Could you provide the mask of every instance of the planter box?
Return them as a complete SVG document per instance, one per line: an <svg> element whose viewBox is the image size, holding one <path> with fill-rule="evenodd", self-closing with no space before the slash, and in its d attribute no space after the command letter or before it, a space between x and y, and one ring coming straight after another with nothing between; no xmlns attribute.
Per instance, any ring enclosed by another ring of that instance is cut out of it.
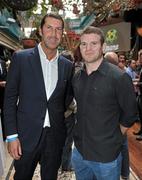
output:
<svg viewBox="0 0 142 180"><path fill-rule="evenodd" d="M24 48L24 49L31 48L35 47L35 46L37 43L36 39L32 39L26 38L28 39L22 39L22 44Z"/></svg>

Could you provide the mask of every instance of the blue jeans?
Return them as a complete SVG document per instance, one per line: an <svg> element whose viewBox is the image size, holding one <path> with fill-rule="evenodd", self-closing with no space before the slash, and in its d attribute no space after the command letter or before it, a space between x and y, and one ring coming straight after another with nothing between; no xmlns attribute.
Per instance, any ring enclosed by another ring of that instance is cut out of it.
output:
<svg viewBox="0 0 142 180"><path fill-rule="evenodd" d="M72 164L75 171L76 179L79 180L120 180L121 168L121 163L122 159L121 156L121 152L120 154L117 158L117 159L111 162L107 163L96 162L94 161L83 160L83 158L79 152L78 152L76 148L73 149L72 158Z"/></svg>

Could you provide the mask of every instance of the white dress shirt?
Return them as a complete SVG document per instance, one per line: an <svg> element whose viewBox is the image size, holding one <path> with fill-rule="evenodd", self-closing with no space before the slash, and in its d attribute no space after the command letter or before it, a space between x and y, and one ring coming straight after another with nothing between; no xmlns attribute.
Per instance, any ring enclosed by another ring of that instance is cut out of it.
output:
<svg viewBox="0 0 142 180"><path fill-rule="evenodd" d="M56 87L58 78L58 50L56 56L52 59L49 61L46 56L43 50L42 49L41 44L39 44L38 47L41 63L43 75L45 85L47 100L49 100L49 99ZM46 127L46 126L50 127L50 122L48 110L47 108L46 113L45 120L44 122L44 126L42 127Z"/></svg>

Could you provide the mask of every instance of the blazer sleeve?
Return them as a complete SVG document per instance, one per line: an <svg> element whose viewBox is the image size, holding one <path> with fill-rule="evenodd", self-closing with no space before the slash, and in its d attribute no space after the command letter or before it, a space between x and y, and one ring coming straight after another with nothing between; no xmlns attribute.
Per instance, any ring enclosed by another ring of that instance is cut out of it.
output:
<svg viewBox="0 0 142 180"><path fill-rule="evenodd" d="M12 58L10 66L8 72L7 77L5 90L4 105L4 124L5 126L6 136L13 134L16 134L17 132L16 114L17 108L17 104L19 92L20 76L20 64L19 66L20 59L17 58L17 53L14 53L13 57Z"/></svg>
<svg viewBox="0 0 142 180"><path fill-rule="evenodd" d="M66 110L67 110L73 99L73 95L72 80L74 72L74 67L72 63L69 63L68 76L67 86L66 95L65 104Z"/></svg>

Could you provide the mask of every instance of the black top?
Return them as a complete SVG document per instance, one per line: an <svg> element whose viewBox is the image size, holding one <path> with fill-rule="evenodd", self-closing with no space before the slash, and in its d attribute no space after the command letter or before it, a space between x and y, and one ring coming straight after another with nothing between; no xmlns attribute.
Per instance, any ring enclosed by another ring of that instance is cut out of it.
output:
<svg viewBox="0 0 142 180"><path fill-rule="evenodd" d="M123 72L115 65L111 64L104 60L96 71L92 72L89 76L84 69L80 70L73 78L73 86L74 90L75 98L77 102L77 122L75 126L74 133L75 146L82 155L84 159L88 160L92 160L100 162L108 162L112 161L117 158L118 154L120 153L123 140L123 136L120 130L120 123L126 127L130 127L134 122L137 118L137 112L136 99L132 81L128 74Z"/></svg>
<svg viewBox="0 0 142 180"><path fill-rule="evenodd" d="M141 68L140 74L139 87L141 97L142 95L142 70Z"/></svg>
<svg viewBox="0 0 142 180"><path fill-rule="evenodd" d="M6 63L5 61L0 59L0 81L5 81L6 79L7 74Z"/></svg>

